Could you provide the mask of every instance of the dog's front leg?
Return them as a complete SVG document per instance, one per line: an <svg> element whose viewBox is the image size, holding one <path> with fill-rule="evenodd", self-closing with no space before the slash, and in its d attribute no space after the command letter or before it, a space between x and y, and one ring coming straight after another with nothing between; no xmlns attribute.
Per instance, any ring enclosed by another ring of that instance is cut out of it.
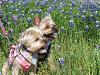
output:
<svg viewBox="0 0 100 75"><path fill-rule="evenodd" d="M12 68L12 75L21 75L19 73L19 69L17 68Z"/></svg>
<svg viewBox="0 0 100 75"><path fill-rule="evenodd" d="M21 75L21 69L22 69L20 64L16 61L14 61L12 69L12 75Z"/></svg>
<svg viewBox="0 0 100 75"><path fill-rule="evenodd" d="M2 75L8 75L9 67L8 62L5 62L2 68Z"/></svg>

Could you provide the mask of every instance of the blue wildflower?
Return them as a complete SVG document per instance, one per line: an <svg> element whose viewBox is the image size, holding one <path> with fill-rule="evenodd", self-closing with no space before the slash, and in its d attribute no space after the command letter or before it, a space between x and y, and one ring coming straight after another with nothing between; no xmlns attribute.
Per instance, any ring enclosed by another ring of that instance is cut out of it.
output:
<svg viewBox="0 0 100 75"><path fill-rule="evenodd" d="M64 65L64 61L63 57L61 58L59 58L58 61L60 65Z"/></svg>
<svg viewBox="0 0 100 75"><path fill-rule="evenodd" d="M25 7L27 6L27 2L24 1L23 4L24 8Z"/></svg>
<svg viewBox="0 0 100 75"><path fill-rule="evenodd" d="M74 21L72 20L69 21L69 26L72 27L76 26L75 25Z"/></svg>
<svg viewBox="0 0 100 75"><path fill-rule="evenodd" d="M34 10L30 9L30 14L34 13Z"/></svg>
<svg viewBox="0 0 100 75"><path fill-rule="evenodd" d="M77 13L76 16L78 19L80 17L79 13Z"/></svg>
<svg viewBox="0 0 100 75"><path fill-rule="evenodd" d="M31 17L28 17L27 19L28 23L31 23L32 21Z"/></svg>
<svg viewBox="0 0 100 75"><path fill-rule="evenodd" d="M95 24L98 25L100 24L100 22L98 21L96 21Z"/></svg>
<svg viewBox="0 0 100 75"><path fill-rule="evenodd" d="M86 21L86 16L84 15L82 15L82 21Z"/></svg>
<svg viewBox="0 0 100 75"><path fill-rule="evenodd" d="M85 14L86 12L87 11L83 10L82 13Z"/></svg>
<svg viewBox="0 0 100 75"><path fill-rule="evenodd" d="M73 1L72 3L72 7L75 7L76 5Z"/></svg>
<svg viewBox="0 0 100 75"><path fill-rule="evenodd" d="M65 33L66 31L64 27L62 25L61 29L62 30L60 31Z"/></svg>
<svg viewBox="0 0 100 75"><path fill-rule="evenodd" d="M58 0L53 0L52 4L53 3L54 4L58 2Z"/></svg>
<svg viewBox="0 0 100 75"><path fill-rule="evenodd" d="M89 18L90 21L93 21L94 19L93 15L90 15Z"/></svg>
<svg viewBox="0 0 100 75"><path fill-rule="evenodd" d="M44 1L43 0L40 4L43 6L46 6L46 2Z"/></svg>
<svg viewBox="0 0 100 75"><path fill-rule="evenodd" d="M16 2L16 0L11 0L14 2Z"/></svg>
<svg viewBox="0 0 100 75"><path fill-rule="evenodd" d="M42 14L42 10L40 9L38 10L37 11L38 14Z"/></svg>
<svg viewBox="0 0 100 75"><path fill-rule="evenodd" d="M95 11L94 14L96 18L98 15L98 11Z"/></svg>
<svg viewBox="0 0 100 75"><path fill-rule="evenodd" d="M61 4L56 8L59 10L63 8L63 3L59 3Z"/></svg>
<svg viewBox="0 0 100 75"><path fill-rule="evenodd" d="M79 11L83 11L83 6L80 6L79 9Z"/></svg>
<svg viewBox="0 0 100 75"><path fill-rule="evenodd" d="M98 29L100 26L100 25L99 21L96 21L95 24L96 29Z"/></svg>
<svg viewBox="0 0 100 75"><path fill-rule="evenodd" d="M51 13L54 9L51 7L50 6L47 10L48 13Z"/></svg>
<svg viewBox="0 0 100 75"><path fill-rule="evenodd" d="M13 14L12 19L14 22L17 22L18 16L14 15Z"/></svg>
<svg viewBox="0 0 100 75"><path fill-rule="evenodd" d="M90 30L89 29L89 26L87 24L84 29L86 31Z"/></svg>
<svg viewBox="0 0 100 75"><path fill-rule="evenodd" d="M97 24L95 26L97 30L100 26L100 25Z"/></svg>

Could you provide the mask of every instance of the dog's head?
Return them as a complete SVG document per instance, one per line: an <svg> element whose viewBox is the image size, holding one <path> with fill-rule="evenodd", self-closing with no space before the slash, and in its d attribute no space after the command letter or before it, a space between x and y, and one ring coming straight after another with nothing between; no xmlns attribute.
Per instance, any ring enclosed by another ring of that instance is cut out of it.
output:
<svg viewBox="0 0 100 75"><path fill-rule="evenodd" d="M37 25L39 29L43 32L45 37L51 38L50 37L55 37L55 33L57 33L58 30L57 29L54 22L51 17L50 14L40 21L40 24L38 25L36 24L36 19L39 20L40 18L38 17L38 19L37 19L37 16L35 20L35 25ZM38 22L38 21L37 21Z"/></svg>
<svg viewBox="0 0 100 75"><path fill-rule="evenodd" d="M31 27L32 28L26 29L27 30L23 32L19 39L19 43L26 47L28 51L29 50L30 52L34 52L33 53L38 51L46 45L46 40L47 42L46 38L44 38L42 33L39 29Z"/></svg>

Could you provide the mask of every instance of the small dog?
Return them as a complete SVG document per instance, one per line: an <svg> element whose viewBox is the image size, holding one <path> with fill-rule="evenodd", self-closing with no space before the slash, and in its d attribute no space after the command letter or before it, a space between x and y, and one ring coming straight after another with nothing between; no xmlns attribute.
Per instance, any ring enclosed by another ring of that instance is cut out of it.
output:
<svg viewBox="0 0 100 75"><path fill-rule="evenodd" d="M37 55L38 51L45 47L47 40L48 39L44 37L41 31L37 28L31 27L33 28L25 29L27 30L23 32L19 39L19 44L17 46L13 45L11 46L8 60L5 62L2 68L2 74L4 75L8 75L8 71L11 67L12 71L12 75L35 75L36 71L36 66L38 57ZM32 63L32 60L34 54L34 59Z"/></svg>
<svg viewBox="0 0 100 75"><path fill-rule="evenodd" d="M40 61L43 60L47 60L48 56L50 53L51 41L55 38L58 31L58 30L53 20L52 19L50 14L43 19L41 19L41 17L37 16L36 15L33 23L35 24L33 24L35 28L36 27L41 30L45 37L49 39L48 40L46 47L43 48L45 49L41 49L38 53L38 58Z"/></svg>

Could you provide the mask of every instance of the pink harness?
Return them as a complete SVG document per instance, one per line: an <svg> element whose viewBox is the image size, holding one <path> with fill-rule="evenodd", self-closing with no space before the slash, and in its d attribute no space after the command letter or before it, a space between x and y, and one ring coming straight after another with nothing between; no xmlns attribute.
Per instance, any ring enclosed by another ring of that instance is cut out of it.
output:
<svg viewBox="0 0 100 75"><path fill-rule="evenodd" d="M32 64L28 61L26 59L20 52L19 54L16 48L15 49L11 49L9 55L9 65L11 65L12 64L14 59L16 59L16 60L22 67L25 72L27 72L29 69L31 65ZM27 56L27 55L26 54L26 56Z"/></svg>

